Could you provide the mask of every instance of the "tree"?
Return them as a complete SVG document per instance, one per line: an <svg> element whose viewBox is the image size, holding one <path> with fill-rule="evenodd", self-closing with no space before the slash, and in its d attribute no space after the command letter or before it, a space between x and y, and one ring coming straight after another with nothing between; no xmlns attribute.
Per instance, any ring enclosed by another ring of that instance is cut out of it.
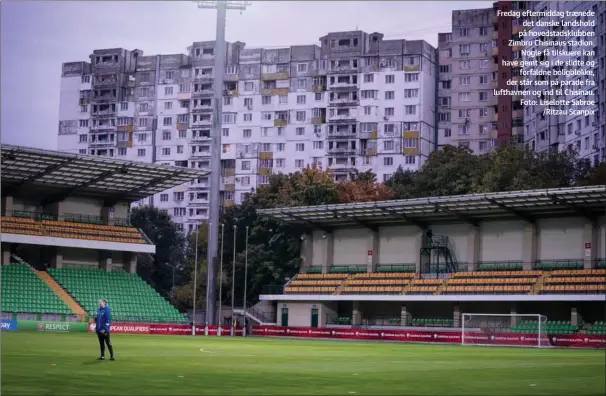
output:
<svg viewBox="0 0 606 396"><path fill-rule="evenodd" d="M339 193L338 195L339 203L366 202L388 200L395 198L395 193L382 183L379 183L362 179L357 180L348 180L338 183L338 189Z"/></svg>
<svg viewBox="0 0 606 396"><path fill-rule="evenodd" d="M417 172L408 170L404 170L400 165L397 170L392 174L392 176L385 184L394 194L394 199L408 199L416 197L416 180Z"/></svg>
<svg viewBox="0 0 606 396"><path fill-rule="evenodd" d="M132 210L130 214L130 221L133 226L142 230L156 247L156 252L154 256L144 255L138 255L138 273L161 294L169 295L173 285L173 270L175 277L175 284L177 285L184 281L185 273L184 258L185 237L176 227L166 212L150 206L143 206Z"/></svg>
<svg viewBox="0 0 606 396"><path fill-rule="evenodd" d="M377 182L377 177L375 173L370 170L368 170L364 172L359 172L356 168L354 171L349 174L349 179L352 181L362 181L373 182Z"/></svg>

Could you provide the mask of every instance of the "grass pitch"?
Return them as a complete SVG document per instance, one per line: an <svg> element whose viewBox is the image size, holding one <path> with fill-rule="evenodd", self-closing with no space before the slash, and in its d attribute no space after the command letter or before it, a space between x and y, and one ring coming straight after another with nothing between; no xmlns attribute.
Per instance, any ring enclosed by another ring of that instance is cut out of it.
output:
<svg viewBox="0 0 606 396"><path fill-rule="evenodd" d="M194 395L455 395L605 395L605 354L604 350L567 350L445 346L363 342L251 338L126 335L112 335L117 361L97 361L98 343L95 335L83 334L31 333L1 333L2 395L9 395Z"/></svg>

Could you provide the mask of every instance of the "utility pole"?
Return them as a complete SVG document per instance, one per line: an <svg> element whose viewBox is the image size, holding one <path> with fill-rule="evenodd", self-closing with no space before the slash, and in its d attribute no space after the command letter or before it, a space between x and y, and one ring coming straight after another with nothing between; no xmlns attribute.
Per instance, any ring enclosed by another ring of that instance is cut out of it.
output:
<svg viewBox="0 0 606 396"><path fill-rule="evenodd" d="M218 257L218 245L221 199L220 195L221 173L221 146L222 124L222 104L223 100L226 47L225 39L226 11L232 9L244 11L251 1L195 1L200 9L217 9L216 25L214 79L213 120L213 130L211 144L211 164L209 212L209 223L213 225L209 232L207 259L208 274L207 279L207 316L209 325L216 325L216 274Z"/></svg>

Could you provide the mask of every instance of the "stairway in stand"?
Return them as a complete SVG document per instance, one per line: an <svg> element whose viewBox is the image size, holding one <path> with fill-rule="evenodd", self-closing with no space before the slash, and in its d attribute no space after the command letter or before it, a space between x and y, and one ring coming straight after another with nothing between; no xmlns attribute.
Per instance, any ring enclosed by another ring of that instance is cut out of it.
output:
<svg viewBox="0 0 606 396"><path fill-rule="evenodd" d="M48 272L35 270L36 274L48 285L75 314L79 316L81 320L85 320L85 318L88 314L79 304L76 300L75 300L53 279Z"/></svg>

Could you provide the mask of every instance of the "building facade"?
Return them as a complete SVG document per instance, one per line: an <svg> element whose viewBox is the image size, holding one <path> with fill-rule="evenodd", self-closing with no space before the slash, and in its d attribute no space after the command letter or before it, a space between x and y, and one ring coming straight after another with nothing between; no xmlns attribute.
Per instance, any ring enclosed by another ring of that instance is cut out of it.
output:
<svg viewBox="0 0 606 396"><path fill-rule="evenodd" d="M320 44L267 49L248 49L243 42L227 43L222 112L221 153L212 153L214 41L196 42L183 54L145 56L141 50L110 49L93 51L90 62L63 63L58 144L60 150L90 155L97 155L210 170L211 155L221 155L221 194L224 207L240 202L258 186L268 183L270 174L295 172L311 165L334 170L336 180L345 179L355 169L362 171L371 170L386 181L397 168L418 169L437 145L436 106L437 57L435 48L424 41L386 40L382 34L353 31L330 33L320 39ZM186 232L208 216L210 181L205 177L150 198L147 202L167 211Z"/></svg>
<svg viewBox="0 0 606 396"><path fill-rule="evenodd" d="M604 55L606 43L605 22L605 3L596 1L574 2L557 2L541 1L529 3L533 10L539 12L592 11L596 16L569 17L547 16L533 18L535 25L531 30L534 36L526 38L527 42L542 37L562 43L573 41L584 42L575 46L565 45L556 46L565 53L543 53L544 47L526 46L527 52L523 58L526 64L524 69L535 73L523 76L537 85L543 82L549 83L550 76L541 75L540 71L546 68L540 61L549 61L551 69L566 74L557 78L570 84L562 87L562 95L548 95L542 99L549 101L583 101L596 103L578 106L546 105L525 106L524 129L525 142L535 151L560 150L576 150L581 158L587 159L594 164L604 159L605 133L604 127L605 113L605 74ZM572 29L586 33L577 37L553 37L546 33L560 29ZM582 26L569 27L543 26L554 20L569 22L582 22ZM569 112L565 114L551 114L547 109L564 110L587 110L586 115ZM588 51L579 55L567 53L573 50ZM561 65L553 65L557 61L561 61ZM542 26L536 26L540 20ZM585 81L593 81L586 85Z"/></svg>

